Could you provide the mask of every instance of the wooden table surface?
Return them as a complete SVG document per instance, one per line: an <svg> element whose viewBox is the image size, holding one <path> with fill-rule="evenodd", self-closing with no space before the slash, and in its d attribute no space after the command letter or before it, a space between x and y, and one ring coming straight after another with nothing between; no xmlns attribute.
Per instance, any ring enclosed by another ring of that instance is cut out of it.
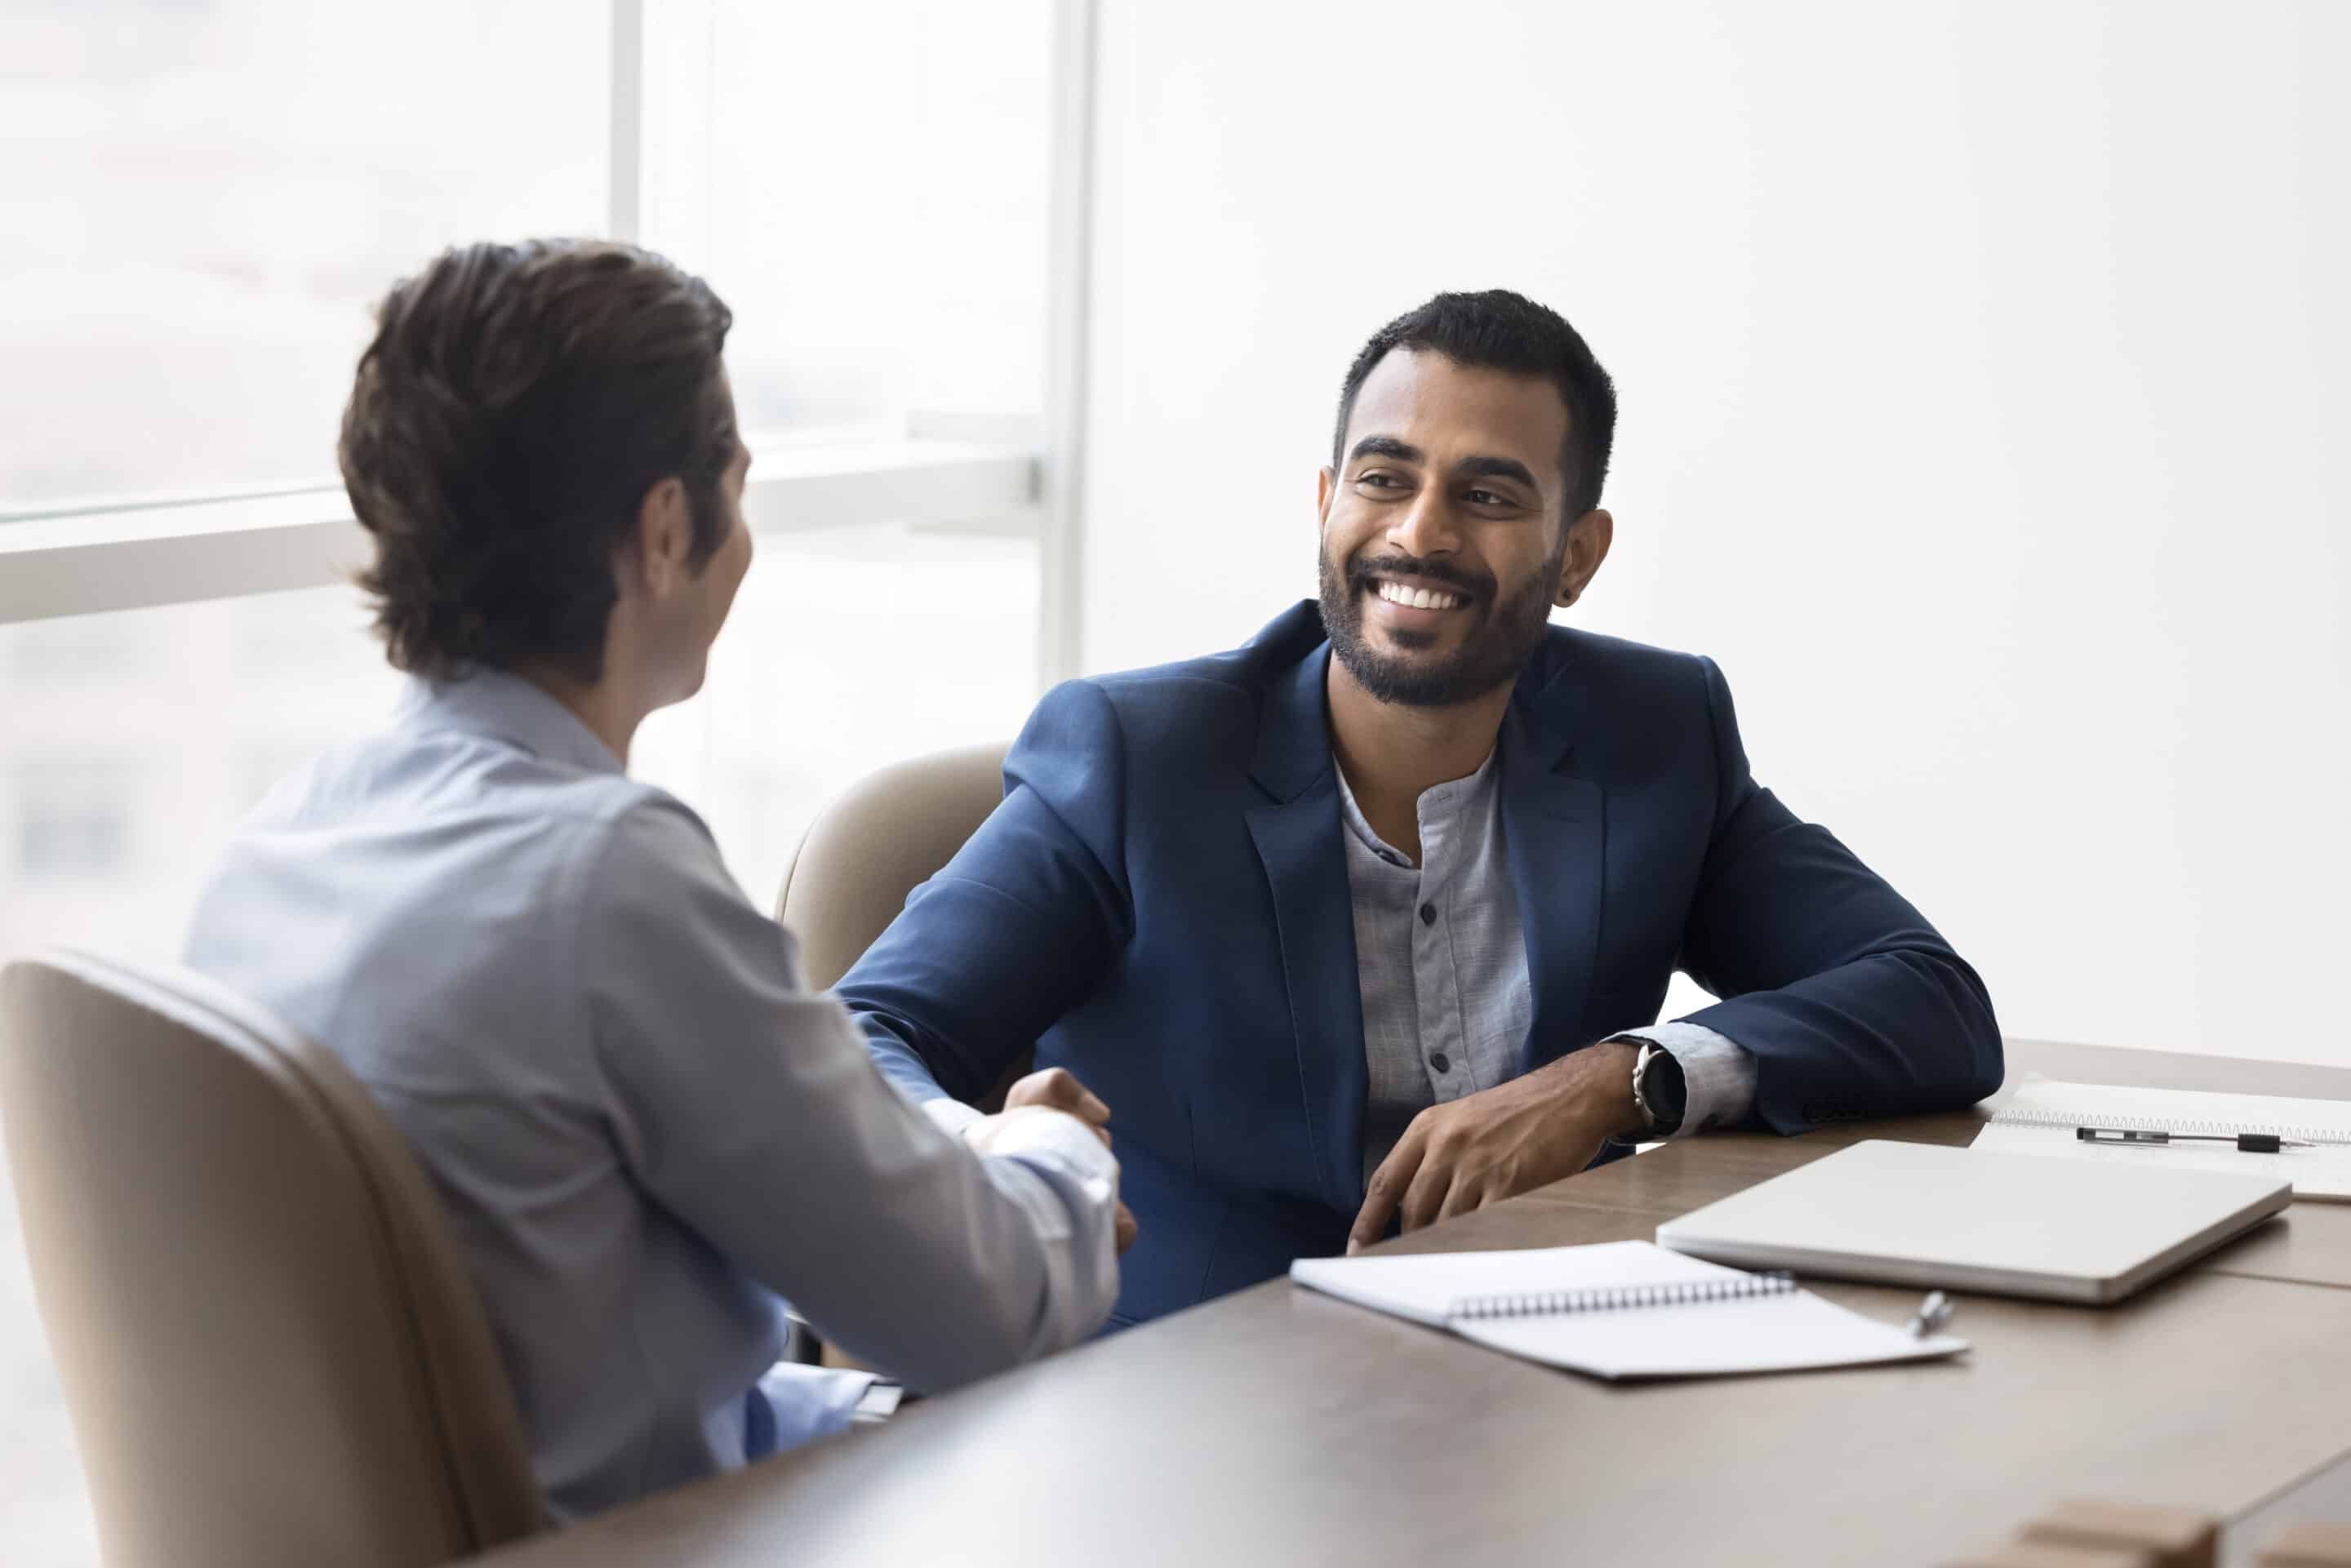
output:
<svg viewBox="0 0 2351 1568"><path fill-rule="evenodd" d="M658 1563L711 1568L740 1564L1391 1563L1924 1564L1992 1542L2056 1498L2083 1494L2177 1504L2234 1519L2276 1514L2280 1497L2351 1455L2351 1205L2296 1204L2285 1218L2124 1304L2100 1310L1961 1295L1953 1329L1975 1347L1954 1363L1618 1386L1532 1365L1275 1281L914 1406L889 1423L667 1494L480 1560L505 1568ZM1659 1148L1388 1244L1397 1251L1545 1246L1651 1237L1657 1223L1868 1135L1965 1144L1980 1112L1838 1128L1796 1139L1715 1134ZM2011 1074L2351 1099L2351 1071L2011 1041ZM1878 1318L1899 1321L1917 1306L1917 1291L1815 1282L1819 1293Z"/></svg>

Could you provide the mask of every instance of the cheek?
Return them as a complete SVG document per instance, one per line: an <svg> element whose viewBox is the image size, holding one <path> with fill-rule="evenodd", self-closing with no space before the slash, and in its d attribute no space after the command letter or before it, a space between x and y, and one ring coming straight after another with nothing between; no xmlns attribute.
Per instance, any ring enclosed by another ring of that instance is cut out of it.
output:
<svg viewBox="0 0 2351 1568"><path fill-rule="evenodd" d="M754 549L751 533L738 511L736 517L734 530L724 550L727 558L732 586L738 585L747 572L753 558Z"/></svg>
<svg viewBox="0 0 2351 1568"><path fill-rule="evenodd" d="M1368 534L1360 517L1351 517L1343 505L1335 507L1323 518L1321 528L1321 543L1323 553L1335 564L1343 565L1360 552Z"/></svg>

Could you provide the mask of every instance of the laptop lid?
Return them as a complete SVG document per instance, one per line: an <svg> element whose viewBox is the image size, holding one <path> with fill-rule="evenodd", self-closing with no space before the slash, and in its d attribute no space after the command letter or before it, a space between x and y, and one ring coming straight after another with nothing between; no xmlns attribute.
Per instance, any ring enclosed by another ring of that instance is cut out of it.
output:
<svg viewBox="0 0 2351 1568"><path fill-rule="evenodd" d="M1656 1241L1670 1249L1741 1268L1782 1268L1804 1274L2094 1303L2117 1301L2277 1213L2291 1200L2291 1186L2270 1176L2165 1166L2162 1148L2147 1149L2145 1159L2095 1162L1889 1141L1864 1141L1657 1227Z"/></svg>

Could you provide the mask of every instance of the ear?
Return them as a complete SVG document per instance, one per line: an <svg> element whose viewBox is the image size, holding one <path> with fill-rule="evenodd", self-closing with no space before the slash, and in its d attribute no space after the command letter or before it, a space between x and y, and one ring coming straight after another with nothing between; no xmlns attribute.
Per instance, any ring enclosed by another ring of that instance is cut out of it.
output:
<svg viewBox="0 0 2351 1568"><path fill-rule="evenodd" d="M1336 479L1334 470L1326 466L1318 470L1316 507L1318 520L1318 531L1327 525L1331 504L1335 494Z"/></svg>
<svg viewBox="0 0 2351 1568"><path fill-rule="evenodd" d="M1604 560L1613 542L1613 516L1604 509L1595 508L1574 521L1569 528L1567 545L1562 558L1560 580L1556 586L1554 602L1562 607L1573 604Z"/></svg>
<svg viewBox="0 0 2351 1568"><path fill-rule="evenodd" d="M692 577L688 568L694 542L692 508L681 478L672 476L656 481L643 497L632 541L637 569L648 595L657 600L666 598Z"/></svg>

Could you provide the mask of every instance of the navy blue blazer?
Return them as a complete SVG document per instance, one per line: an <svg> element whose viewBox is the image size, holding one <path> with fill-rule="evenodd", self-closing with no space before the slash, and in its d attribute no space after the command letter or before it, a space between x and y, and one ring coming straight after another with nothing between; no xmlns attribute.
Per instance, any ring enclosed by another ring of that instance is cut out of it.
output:
<svg viewBox="0 0 2351 1568"><path fill-rule="evenodd" d="M1141 1321L1280 1273L1292 1258L1340 1251L1362 1200L1366 1065L1347 873L1325 708L1326 637L1311 601L1289 610L1241 649L1178 664L1067 682L1044 697L1006 760L1006 800L839 985L884 1072L903 1082L917 1061L955 1097L978 1099L1032 1046L1039 1066L1064 1065L1111 1105L1124 1197L1142 1229L1124 1263L1115 1322ZM1759 1070L1750 1124L1792 1134L1834 1121L1961 1107L1995 1091L2003 1076L2001 1040L1984 985L1917 912L1824 830L1802 822L1750 777L1724 679L1709 660L1552 626L1517 682L1499 741L1503 821L1534 992L1521 1071L1656 1019L1671 972L1681 967L1721 1001L1690 1017L1750 1051Z"/></svg>

